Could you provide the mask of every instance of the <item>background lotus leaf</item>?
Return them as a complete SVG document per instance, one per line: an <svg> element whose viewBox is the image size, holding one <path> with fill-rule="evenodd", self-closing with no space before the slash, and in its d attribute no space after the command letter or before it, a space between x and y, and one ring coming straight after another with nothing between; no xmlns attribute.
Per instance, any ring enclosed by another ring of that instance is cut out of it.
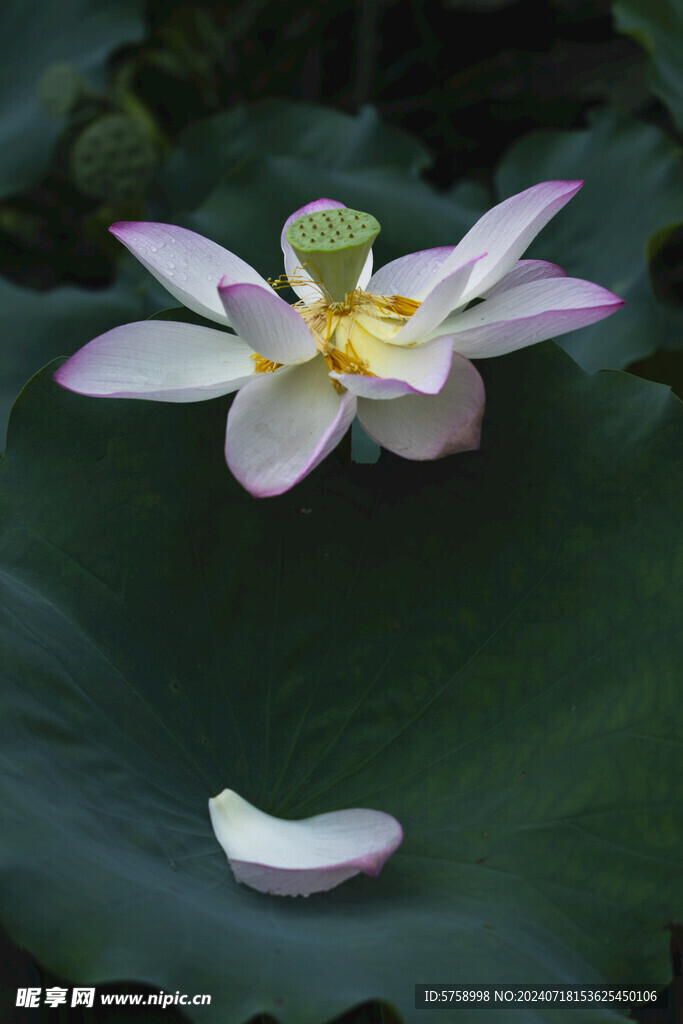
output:
<svg viewBox="0 0 683 1024"><path fill-rule="evenodd" d="M430 163L426 150L417 140L384 124L369 107L354 116L322 107L266 102L208 118L187 129L160 177L158 199L164 198L159 220L184 210L177 222L217 240L234 252L239 239L239 254L265 275L275 277L282 271L280 228L291 212L318 197L336 198L350 207L370 212L380 221L382 231L374 247L376 267L412 251L455 242L490 205L487 189L475 183L461 183L452 194L440 194L418 175Z"/></svg>
<svg viewBox="0 0 683 1024"><path fill-rule="evenodd" d="M656 233L683 220L683 191L681 187L681 151L654 127L611 113L593 113L590 128L529 134L511 147L497 170L496 179L501 198L523 189L532 180L575 178L585 179L584 187L565 209L550 222L526 254L559 263L570 275L595 281L626 299L624 311L592 326L564 335L557 341L589 372L604 368L623 368L660 348L683 347L683 318L680 311L655 299L648 273L648 245Z"/></svg>
<svg viewBox="0 0 683 1024"><path fill-rule="evenodd" d="M643 46L650 58L650 81L653 92L668 106L672 117L679 130L683 130L683 68L681 64L681 53L683 46L683 11L680 4L673 0L617 0L613 7L613 11L617 28L632 37Z"/></svg>

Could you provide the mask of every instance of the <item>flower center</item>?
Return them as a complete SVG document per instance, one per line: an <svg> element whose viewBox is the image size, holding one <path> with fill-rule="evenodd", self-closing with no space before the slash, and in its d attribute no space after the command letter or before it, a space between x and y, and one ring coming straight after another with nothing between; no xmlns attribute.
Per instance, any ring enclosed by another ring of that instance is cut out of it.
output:
<svg viewBox="0 0 683 1024"><path fill-rule="evenodd" d="M317 211L304 215L293 222L286 231L286 237L302 265L291 275L284 275L268 283L275 289L304 285L317 291L321 297L313 301L301 300L293 305L306 324L330 372L377 377L373 369L373 362L383 363L378 347L391 342L397 332L419 307L420 302L398 295L373 295L356 287L372 245L380 230L380 225L372 215L346 208ZM254 354L255 373L273 372L283 365ZM337 391L343 390L341 383L333 378L331 382Z"/></svg>
<svg viewBox="0 0 683 1024"><path fill-rule="evenodd" d="M301 300L293 305L307 325L317 348L331 371L356 375L377 376L372 369L373 355L378 344L391 344L391 339L420 306L420 302L403 296L395 295L390 296L376 295L358 289L347 294L342 302L330 302L324 297L311 303ZM283 364L268 360L258 354L253 354L256 373L274 372ZM276 281L269 281L275 289L303 282L300 278L283 275ZM333 378L332 383L337 391L343 390L341 384Z"/></svg>
<svg viewBox="0 0 683 1024"><path fill-rule="evenodd" d="M295 306L307 325L330 371L357 375L376 376L372 369L374 345L388 342L419 306L419 302L400 296L380 296L357 290L346 295L343 302L329 303L324 299L311 303L298 302ZM332 381L339 391L338 381Z"/></svg>

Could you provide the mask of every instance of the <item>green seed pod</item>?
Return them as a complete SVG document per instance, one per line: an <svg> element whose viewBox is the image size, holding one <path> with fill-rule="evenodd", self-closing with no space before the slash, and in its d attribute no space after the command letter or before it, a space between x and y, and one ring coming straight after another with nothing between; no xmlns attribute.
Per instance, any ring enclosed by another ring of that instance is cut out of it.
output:
<svg viewBox="0 0 683 1024"><path fill-rule="evenodd" d="M79 103L89 95L89 90L86 82L77 69L72 65L66 62L56 62L47 67L39 79L36 88L38 101L45 112L56 117L63 117L71 113L78 107Z"/></svg>
<svg viewBox="0 0 683 1024"><path fill-rule="evenodd" d="M333 302L343 302L346 294L354 290L370 249L380 230L380 224L372 215L346 208L324 210L301 216L287 228L286 237L304 267L314 280L318 281Z"/></svg>
<svg viewBox="0 0 683 1024"><path fill-rule="evenodd" d="M130 118L121 114L106 114L91 122L78 137L71 152L71 165L74 183L85 195L117 201L127 200L139 195L150 180L157 160L157 153L154 145L138 124Z"/></svg>

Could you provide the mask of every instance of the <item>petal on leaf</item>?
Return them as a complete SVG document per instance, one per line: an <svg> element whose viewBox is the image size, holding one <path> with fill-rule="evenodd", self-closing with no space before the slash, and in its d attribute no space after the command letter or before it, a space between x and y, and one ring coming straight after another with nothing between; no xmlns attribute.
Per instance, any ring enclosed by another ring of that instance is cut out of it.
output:
<svg viewBox="0 0 683 1024"><path fill-rule="evenodd" d="M333 389L323 358L317 358L298 366L285 367L270 373L260 374L240 391L233 403L228 417L225 454L227 465L240 482L254 497L267 497L284 493L302 479L330 453L345 433L355 416L356 398L349 392L341 396Z"/></svg>
<svg viewBox="0 0 683 1024"><path fill-rule="evenodd" d="M384 402L372 401L366 398L358 398L358 417L365 431L383 447L407 459L429 460L460 452L478 449L485 402L485 394L483 382L476 368L467 360L455 354L448 379L439 394L433 396L411 395Z"/></svg>
<svg viewBox="0 0 683 1024"><path fill-rule="evenodd" d="M307 204L290 215L285 222L281 235L281 245L284 256L285 273L290 277L295 276L300 281L312 281L311 277L301 266L300 261L286 237L286 232L290 225L299 218L307 214L329 209L339 209L346 208L344 203L334 200L322 198ZM291 285L294 291L301 300L311 303L321 298L320 287L301 283ZM371 248L356 286L365 290L372 273L373 256Z"/></svg>
<svg viewBox="0 0 683 1024"><path fill-rule="evenodd" d="M268 360L288 364L301 362L312 358L317 351L312 335L300 315L270 288L266 290L252 284L230 284L227 280L220 283L218 291L225 310L239 336L256 352Z"/></svg>
<svg viewBox="0 0 683 1024"><path fill-rule="evenodd" d="M54 378L62 387L78 393L99 397L134 398L173 402L193 402L209 399L236 391L253 376L255 366L250 348L237 337L226 332L189 324L154 320L146 320L117 327L94 339L77 352L55 372Z"/></svg>
<svg viewBox="0 0 683 1024"><path fill-rule="evenodd" d="M448 319L440 328L452 333L455 350L471 359L498 356L594 323L615 312L623 305L623 300L597 284L579 279L563 277L549 280L538 280L506 291Z"/></svg>
<svg viewBox="0 0 683 1024"><path fill-rule="evenodd" d="M188 229L155 222L119 222L111 225L110 230L174 297L191 310L216 322L227 324L228 320L217 292L218 283L226 276L231 283L248 282L269 289L267 282L247 263L218 244Z"/></svg>
<svg viewBox="0 0 683 1024"><path fill-rule="evenodd" d="M261 892L283 896L304 896L331 889L360 872L373 876L378 875L385 862L401 843L403 836L400 824L388 814L375 810L355 808L322 814L298 821L280 819L262 812L232 791L226 790L208 801L214 831L237 880Z"/></svg>

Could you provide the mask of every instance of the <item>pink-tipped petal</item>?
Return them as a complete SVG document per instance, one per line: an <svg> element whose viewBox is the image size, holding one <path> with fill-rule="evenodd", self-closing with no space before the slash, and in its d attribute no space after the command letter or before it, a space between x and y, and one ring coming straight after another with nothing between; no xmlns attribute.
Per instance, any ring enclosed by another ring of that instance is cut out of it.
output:
<svg viewBox="0 0 683 1024"><path fill-rule="evenodd" d="M191 310L216 322L228 325L228 319L217 292L219 280L227 276L231 283L248 282L269 289L267 282L247 263L218 244L190 230L162 223L148 222L120 222L112 225L110 230L174 297Z"/></svg>
<svg viewBox="0 0 683 1024"><path fill-rule="evenodd" d="M133 398L173 402L191 402L205 400L234 392L252 378L255 367L250 348L238 338L226 332L189 324L152 320L127 324L113 329L91 341L78 351L55 373L54 378L63 388L83 394L99 397Z"/></svg>
<svg viewBox="0 0 683 1024"><path fill-rule="evenodd" d="M322 358L316 358L301 365L283 368L271 373L260 374L239 393L233 403L228 416L225 455L228 466L240 483L255 497L270 497L286 492L313 470L335 447L353 421L356 409L356 399L350 392L340 395L335 391Z"/></svg>
<svg viewBox="0 0 683 1024"><path fill-rule="evenodd" d="M483 294L504 276L513 266L545 224L575 195L582 185L582 181L550 181L540 183L507 199L490 210L473 226L438 270L432 282L432 287L455 267L463 264L485 250L488 256L479 262L468 283L464 298L468 301Z"/></svg>
<svg viewBox="0 0 683 1024"><path fill-rule="evenodd" d="M280 819L264 813L227 788L209 801L210 817L215 834L238 881L263 893L282 896L304 896L331 889L360 872L376 877L390 855L398 848L403 838L401 826L392 816L379 811L357 808L327 813L296 821Z"/></svg>
<svg viewBox="0 0 683 1024"><path fill-rule="evenodd" d="M417 298L424 287L430 284L441 266L454 250L454 246L445 246L412 253L397 259L385 265L372 275L366 289L372 294L389 296L398 295L410 298Z"/></svg>
<svg viewBox="0 0 683 1024"><path fill-rule="evenodd" d="M232 284L221 280L218 290L222 303L231 322L238 334L254 351L268 360L288 364L301 362L312 358L317 352L313 337L300 315L270 288L265 290L254 284Z"/></svg>
<svg viewBox="0 0 683 1024"><path fill-rule="evenodd" d="M364 398L358 399L358 417L364 429L381 446L405 458L415 460L432 460L459 452L478 449L485 402L485 394L483 382L476 368L467 360L455 354L447 382L439 393L433 396L411 395L384 402L372 401Z"/></svg>
<svg viewBox="0 0 683 1024"><path fill-rule="evenodd" d="M588 325L600 320L613 313L623 305L623 300L597 284L579 279L565 277L532 282L504 292L448 319L443 326L452 332L454 347L457 352L470 358L480 358L498 356Z"/></svg>
<svg viewBox="0 0 683 1024"><path fill-rule="evenodd" d="M409 394L437 394L443 387L448 377L453 357L453 337L440 337L422 346L411 348L396 347L366 336L363 346L353 339L362 357L368 361L369 369L377 376L369 376L334 372L329 375L336 379L346 388L357 396L372 399L393 399Z"/></svg>
<svg viewBox="0 0 683 1024"><path fill-rule="evenodd" d="M454 269L433 288L410 318L391 339L392 344L402 346L423 343L430 335L434 336L436 330L452 310L462 304L462 296L468 289L468 283L476 269L477 263L485 259L485 254L479 254L460 267ZM447 334L445 330L439 334Z"/></svg>
<svg viewBox="0 0 683 1024"><path fill-rule="evenodd" d="M299 282L304 281L311 281L311 277L301 266L300 261L286 237L286 231L293 222L304 215L328 209L339 209L346 208L344 204L335 200L321 198L305 205L289 216L285 222L281 235L281 246L284 257L285 272L289 277L296 276ZM291 284L294 291L298 297L308 303L312 303L321 297L320 287L303 283ZM373 257L371 249L356 286L364 290L372 274Z"/></svg>
<svg viewBox="0 0 683 1024"><path fill-rule="evenodd" d="M480 297L489 299L513 288L534 281L568 276L566 271L554 263L538 260L519 260L508 273Z"/></svg>

